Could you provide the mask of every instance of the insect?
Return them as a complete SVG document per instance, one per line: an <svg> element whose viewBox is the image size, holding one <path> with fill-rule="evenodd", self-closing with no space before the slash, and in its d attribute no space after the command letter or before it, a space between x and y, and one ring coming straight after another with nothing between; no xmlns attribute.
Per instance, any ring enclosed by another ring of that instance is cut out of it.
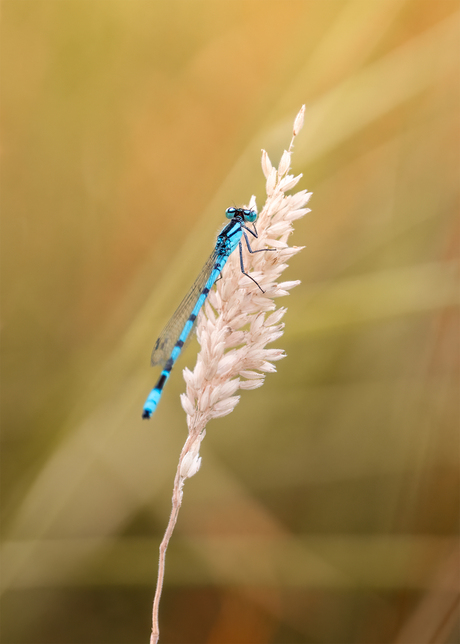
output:
<svg viewBox="0 0 460 644"><path fill-rule="evenodd" d="M159 380L148 396L144 405L142 417L147 419L151 417L157 406L172 369L195 325L198 314L204 303L212 287L218 278L229 257L234 250L239 246L240 264L242 273L248 277L264 292L255 279L245 272L243 260L243 251L242 238L244 237L248 250L251 254L259 252L272 251L277 249L269 248L255 250L251 248L247 232L258 238L255 222L257 218L257 212L249 209L231 207L226 210L226 218L231 220L222 230L218 236L215 248L205 264L195 282L163 330L156 342L151 357L151 366L159 364L163 366ZM248 227L246 223L252 223L254 231Z"/></svg>

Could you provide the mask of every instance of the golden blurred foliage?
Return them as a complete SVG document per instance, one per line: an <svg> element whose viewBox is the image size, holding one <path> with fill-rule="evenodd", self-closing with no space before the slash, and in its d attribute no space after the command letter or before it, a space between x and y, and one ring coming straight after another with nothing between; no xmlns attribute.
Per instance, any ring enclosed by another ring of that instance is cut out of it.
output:
<svg viewBox="0 0 460 644"><path fill-rule="evenodd" d="M293 172L305 175L299 187L313 190L312 213L298 223L293 243L307 247L293 260L286 279L303 279L287 302L286 335L276 344L289 354L260 390L244 393L235 413L210 425L199 474L187 483L179 522L168 553L161 617L163 643L455 644L460 638L459 613L458 260L460 3L456 0L169 0L65 0L3 0L1 7L2 139L2 635L3 644L132 643L148 641L158 546L167 521L174 471L186 430L178 395L184 388L180 368L193 365L197 345L193 341L176 368L154 419L141 422L142 404L157 375L148 366L154 340L208 256L228 205L247 203L252 193L263 206L265 182L259 165L262 147L276 164L290 139L293 117L305 102L306 120L293 154Z"/></svg>

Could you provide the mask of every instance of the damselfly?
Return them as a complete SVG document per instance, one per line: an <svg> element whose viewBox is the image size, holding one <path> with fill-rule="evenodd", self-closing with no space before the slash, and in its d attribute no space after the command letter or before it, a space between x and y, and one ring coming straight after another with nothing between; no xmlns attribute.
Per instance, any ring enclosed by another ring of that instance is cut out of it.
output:
<svg viewBox="0 0 460 644"><path fill-rule="evenodd" d="M217 239L216 246L190 290L181 303L157 340L151 355L151 365L163 365L163 370L156 385L151 391L144 405L142 418L150 418L157 406L164 387L170 375L172 369L195 325L198 314L204 303L212 287L218 278L231 253L239 246L240 264L242 273L248 277L264 292L258 283L244 270L242 237L244 237L249 253L253 253L276 250L271 248L253 250L250 245L247 232L257 239L258 235L255 224L258 215L254 210L230 207L226 211L226 217L231 220L222 230ZM253 230L245 225L252 222Z"/></svg>

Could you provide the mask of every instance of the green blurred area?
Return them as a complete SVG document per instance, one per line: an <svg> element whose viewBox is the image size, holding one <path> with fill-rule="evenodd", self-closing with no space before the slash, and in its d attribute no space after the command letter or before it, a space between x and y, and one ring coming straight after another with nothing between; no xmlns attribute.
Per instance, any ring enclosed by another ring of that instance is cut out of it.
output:
<svg viewBox="0 0 460 644"><path fill-rule="evenodd" d="M297 223L293 243L307 247L293 259L285 278L303 280L287 300L286 333L276 344L289 354L261 389L244 393L234 413L209 425L200 473L186 484L181 515L168 554L160 623L163 642L314 644L458 642L458 511L459 505L458 352L459 0L220 0L120 0L104 1L3 0L1 28L2 106L2 430L3 644L147 642L159 544L168 517L174 471L187 428L178 395L185 389L180 368L193 365L198 345L193 341L178 364L154 419L141 422L142 404L157 375L148 365L154 340L208 256L228 205L247 203L253 193L263 207L265 185L259 162L264 147L275 165L290 140L294 116L305 102L306 123L296 142L292 171L305 175L298 186L312 190L311 213Z"/></svg>

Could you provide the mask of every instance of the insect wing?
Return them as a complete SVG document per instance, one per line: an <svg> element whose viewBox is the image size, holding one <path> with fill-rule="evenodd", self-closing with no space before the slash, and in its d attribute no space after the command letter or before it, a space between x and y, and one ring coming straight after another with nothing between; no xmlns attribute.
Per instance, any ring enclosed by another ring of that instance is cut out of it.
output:
<svg viewBox="0 0 460 644"><path fill-rule="evenodd" d="M202 292L205 287L214 268L218 260L219 255L214 250L206 262L197 278L189 291L182 301L169 321L164 328L156 342L151 355L151 362L152 366L159 364L163 366L169 358L173 349L183 330ZM192 336L192 332L189 332L187 340Z"/></svg>

